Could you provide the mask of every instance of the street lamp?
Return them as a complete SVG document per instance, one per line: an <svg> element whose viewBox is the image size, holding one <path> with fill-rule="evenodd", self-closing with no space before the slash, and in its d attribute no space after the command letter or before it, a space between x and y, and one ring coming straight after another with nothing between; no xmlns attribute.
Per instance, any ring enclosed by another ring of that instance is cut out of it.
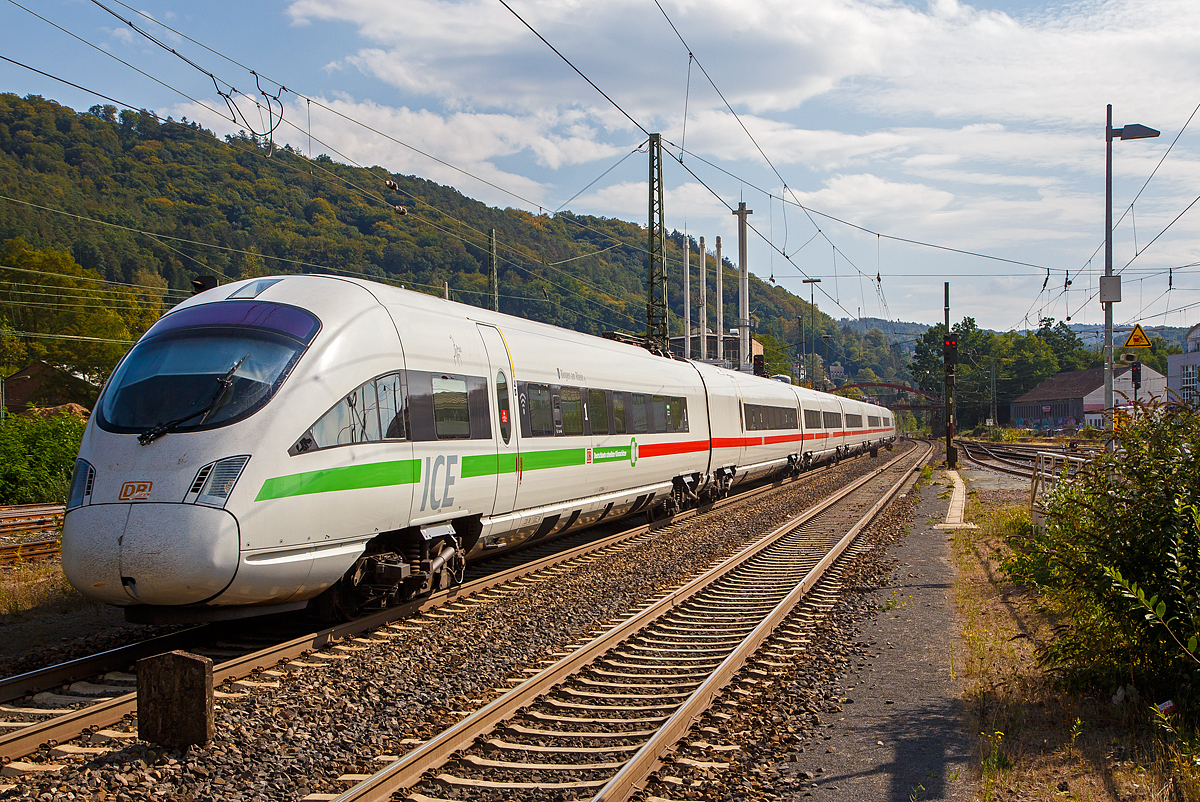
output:
<svg viewBox="0 0 1200 802"><path fill-rule="evenodd" d="M1106 127L1106 209L1105 274L1101 280L1100 299L1105 311L1104 359L1105 407L1109 414L1106 418L1107 443L1106 448L1111 451L1115 449L1115 443L1111 436L1114 426L1113 322L1113 302L1120 302L1120 277L1113 277L1112 262L1112 142L1114 138L1124 139L1137 139L1158 137L1161 132L1139 124L1130 124L1115 130L1112 125L1112 105L1108 103Z"/></svg>
<svg viewBox="0 0 1200 802"><path fill-rule="evenodd" d="M802 283L810 285L810 305L811 313L810 341L815 339L815 288L813 285L822 281L818 278L803 279ZM810 381L815 390L815 383L812 378L811 359L808 359L808 369ZM815 341L812 341L811 352L815 354Z"/></svg>

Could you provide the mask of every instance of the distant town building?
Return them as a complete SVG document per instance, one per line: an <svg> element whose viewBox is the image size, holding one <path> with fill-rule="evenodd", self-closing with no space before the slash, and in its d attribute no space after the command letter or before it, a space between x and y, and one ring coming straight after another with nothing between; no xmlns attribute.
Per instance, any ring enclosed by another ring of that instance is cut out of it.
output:
<svg viewBox="0 0 1200 802"><path fill-rule="evenodd" d="M41 408L58 406L66 404L78 404L88 409L92 407L99 389L84 380L44 362L37 361L3 379L4 406L10 414L24 413L30 406Z"/></svg>
<svg viewBox="0 0 1200 802"><path fill-rule="evenodd" d="M1200 366L1200 323L1187 331L1185 353L1167 355L1167 382L1168 398L1181 400L1194 405L1200 397L1198 393L1197 378L1198 366Z"/></svg>
<svg viewBox="0 0 1200 802"><path fill-rule="evenodd" d="M1061 373L1048 379L1010 404L1011 421L1016 426L1040 429L1077 428L1085 424L1102 425L1102 414L1104 410L1104 367ZM1142 384L1137 396L1140 401L1164 396L1166 389L1166 377L1143 364L1142 371ZM1114 367L1114 399L1118 407L1132 402L1134 395L1129 365L1119 364Z"/></svg>
<svg viewBox="0 0 1200 802"><path fill-rule="evenodd" d="M738 333L725 333L723 340L723 360L735 369L740 365L739 353L740 343ZM707 333L707 357L709 362L717 362L717 332L710 330ZM669 338L669 349L672 354L680 357L684 356L684 335L677 335ZM701 353L700 347L701 341L700 334L697 329L691 336L691 359L700 361ZM764 353L763 344L751 337L751 357Z"/></svg>
<svg viewBox="0 0 1200 802"><path fill-rule="evenodd" d="M846 375L844 367L839 363L835 363L827 367L827 372L831 380L842 381L846 379Z"/></svg>

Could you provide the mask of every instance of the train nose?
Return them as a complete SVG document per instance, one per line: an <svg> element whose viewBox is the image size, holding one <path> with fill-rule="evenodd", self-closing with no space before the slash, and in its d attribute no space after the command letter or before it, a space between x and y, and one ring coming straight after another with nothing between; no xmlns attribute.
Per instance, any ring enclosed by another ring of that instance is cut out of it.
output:
<svg viewBox="0 0 1200 802"><path fill-rule="evenodd" d="M68 580L86 596L110 604L180 605L201 602L218 594L228 586L236 573L239 556L239 531L236 519L227 511L199 505L146 503L129 505L90 505L73 510L65 517L63 537L63 568Z"/></svg>

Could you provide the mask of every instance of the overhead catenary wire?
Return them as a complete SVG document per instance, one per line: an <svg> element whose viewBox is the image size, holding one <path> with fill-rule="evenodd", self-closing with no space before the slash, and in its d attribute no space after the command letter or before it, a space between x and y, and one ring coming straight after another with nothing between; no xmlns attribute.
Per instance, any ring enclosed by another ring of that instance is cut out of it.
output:
<svg viewBox="0 0 1200 802"><path fill-rule="evenodd" d="M905 238L896 237L889 235L880 235L879 232L874 232L861 226L856 226L853 224L847 223L847 221L842 221L837 218L830 215L826 215L823 213L815 210L811 210L814 214L826 217L840 222L845 224L850 225L868 232L877 234L877 236L885 236L890 239L905 242L905 241L920 245L929 245L935 247L945 247L943 246L937 246L930 243L924 243L919 241L913 240L908 240ZM973 256L977 256L983 258L996 258L990 256L986 254L980 254L974 253L967 251L958 251L958 249L951 249L947 248L947 250L954 250L960 252L966 253ZM801 208L806 208L801 203L791 201L786 198L781 198L781 202L782 201L786 203L791 203ZM577 257L572 257L567 260L563 260L563 262L555 262L549 264L560 264L567 261L573 261L580 258L583 258L587 255L582 255ZM330 268L327 266L318 266L318 269L328 270L331 272L338 270L335 268ZM1028 265L1030 263L1024 263L1014 262L1014 260L1010 260L1000 259L1003 261L1019 264L1024 264ZM883 298L881 292L880 294L882 303L886 303L886 299ZM143 232L150 236L156 236L147 232ZM636 249L636 246L631 246L630 247ZM861 276L862 274L861 269L859 271ZM848 315L848 310L844 310ZM604 250L610 250L609 248ZM347 270L342 272L348 272ZM122 3L121 5L126 5ZM190 41L195 41L194 39ZM340 116L345 116L344 114ZM625 157L628 158L628 155ZM790 189L787 191L790 192ZM877 290L879 289L877 286Z"/></svg>
<svg viewBox="0 0 1200 802"><path fill-rule="evenodd" d="M437 158L416 149L380 131L376 129L339 112L324 105L318 102L317 101L317 105L322 108L333 113L342 118L360 125L392 141L410 148L417 152L421 153L423 155L449 167L456 169L454 166ZM114 14L117 18L128 24L135 30L139 33L148 38L160 46L165 48L176 55L180 56L180 58L183 58L186 62L200 70L202 72L210 77L216 82L217 78L210 72L206 70L180 54L172 48L168 47L155 38L140 29L130 21L123 18L118 15ZM362 169L368 170L370 172L369 168L363 167L365 166L359 164L354 160L349 157L345 154L332 147L329 143L325 143L318 138L317 141L324 146L331 149L335 153L347 161L354 164ZM230 59L222 54L217 53L217 51L211 49L203 45L199 45L199 43L196 44L219 55L232 63L234 63L246 70L255 76L257 81L259 77L259 73L248 67ZM190 100L192 100L210 111L215 111L202 102L197 101L181 91L162 82L159 82L163 85L177 92L181 95L188 98ZM281 91L286 91L290 92L295 95L304 99L309 103L313 102L312 99L299 94L277 82L273 81L274 80L268 78L267 80L271 80L271 81L279 86ZM183 34L180 33L162 23L157 21L141 12L136 12L149 19L150 19L160 25L182 36ZM363 195L369 195L385 203L387 203L376 194L367 192L361 188L357 188L365 194ZM585 224L581 224L579 221L571 220L575 225L581 225L584 229L589 230L595 231L595 229ZM93 0L94 3L104 9L110 13L114 13L111 10L104 6L96 0ZM484 183L488 183L489 185L499 190L507 192L507 191L497 185L484 181ZM301 134L306 133L300 130L297 126L293 125L288 121L288 125L296 130ZM532 205L535 205L533 201L527 200L529 199L520 198L520 196L514 195L514 196ZM307 133L310 141L310 150L312 137L311 132L311 122ZM479 180L484 180L477 177L465 172L466 171L459 171L463 173ZM231 83L225 81L226 85L230 86L232 91L235 91ZM605 232L598 232L613 239L617 239L609 235ZM547 263L544 259L540 260L543 264L548 264L552 265L557 263ZM63 29L59 26L54 26L65 32L70 33L70 32ZM441 212L451 219L456 219L449 215L444 212ZM129 8L128 6L123 3L119 3L124 7ZM191 41L195 42L195 40L189 37L185 37ZM82 41L86 41L75 35L71 34ZM465 226L466 224L461 221L456 221ZM539 204L537 204L539 209L544 208ZM284 121L281 116L280 123L283 123ZM122 63L126 64L129 66L126 62L122 61ZM430 204L431 208L436 208L431 205ZM276 129L272 128L272 132ZM427 205L429 205L427 201L425 201ZM628 246L632 247L636 248L636 246ZM11 3L15 0L10 0ZM410 194L410 197L415 197ZM96 47L95 44L91 46ZM103 51L101 48L101 52L107 52ZM116 60L121 61L120 58ZM345 180L343 176L342 180ZM512 192L507 194L513 194ZM643 248L638 250L644 250ZM606 250L611 250L609 249L603 249ZM45 19L40 17L38 18ZM585 284L588 282L584 282Z"/></svg>
<svg viewBox="0 0 1200 802"><path fill-rule="evenodd" d="M808 213L815 215L880 238L911 245L950 252L982 259L1033 268L1039 270L1067 270L1063 268L1050 268L1043 265L953 247L930 242L883 233L870 228L818 210L802 203L794 198L790 200L785 197L781 197L716 164L693 151L684 151L691 157L755 190ZM669 144L682 150L679 145L664 139ZM822 236L819 227L817 236ZM793 193L789 187L788 192Z"/></svg>
<svg viewBox="0 0 1200 802"><path fill-rule="evenodd" d="M162 21L158 20L139 10L119 0L112 0L117 4L157 25L179 36L197 46L256 76L260 75L275 84L284 88L290 93L306 101L307 104L315 105L324 110L402 146L420 155L470 178L513 197L531 206L543 208L541 204L520 195L439 158L419 149L365 123L290 88L284 87L282 83L262 73L256 71L242 62L227 55L211 47ZM1040 267L1036 265L970 251L943 246L918 240L880 233L829 214L808 207L795 200L790 200L780 197L781 202L790 203L805 211L866 232L871 233L896 241L924 247L931 247L985 259L993 259L1009 263L1029 266ZM607 100L624 115L633 122L645 133L646 129L635 120L609 96L601 90L584 74L517 13L505 3L505 7L550 48L565 62L599 92ZM769 194L742 178L689 151L684 151L735 179L763 192ZM713 85L715 90L720 94L719 90L705 71L705 76ZM644 248L630 245L641 252L645 252ZM703 65L696 59L697 65L704 71ZM675 27L667 16L668 21L674 30ZM676 29L677 36L684 41ZM344 154L339 153L342 157L346 158ZM793 191L788 187L788 193Z"/></svg>
<svg viewBox="0 0 1200 802"><path fill-rule="evenodd" d="M136 341L132 340L127 340L74 335L55 334L23 331L19 330L9 329L7 331L19 336L46 339L56 339L76 341L85 341L129 345L131 345Z"/></svg>

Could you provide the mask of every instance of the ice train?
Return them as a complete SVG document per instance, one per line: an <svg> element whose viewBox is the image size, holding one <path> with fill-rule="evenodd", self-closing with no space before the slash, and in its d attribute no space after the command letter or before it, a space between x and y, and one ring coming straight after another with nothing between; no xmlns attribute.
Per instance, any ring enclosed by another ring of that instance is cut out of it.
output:
<svg viewBox="0 0 1200 802"><path fill-rule="evenodd" d="M124 607L132 622L210 620L258 615L311 606L323 615L352 615L425 593L454 581L466 560L630 514L668 510L726 493L737 483L890 444L896 434L888 409L693 361L664 357L632 344L590 336L363 280L306 274L246 280L207 290L174 308L151 327L114 370L86 428L70 489L62 540L63 570L86 597Z"/></svg>

